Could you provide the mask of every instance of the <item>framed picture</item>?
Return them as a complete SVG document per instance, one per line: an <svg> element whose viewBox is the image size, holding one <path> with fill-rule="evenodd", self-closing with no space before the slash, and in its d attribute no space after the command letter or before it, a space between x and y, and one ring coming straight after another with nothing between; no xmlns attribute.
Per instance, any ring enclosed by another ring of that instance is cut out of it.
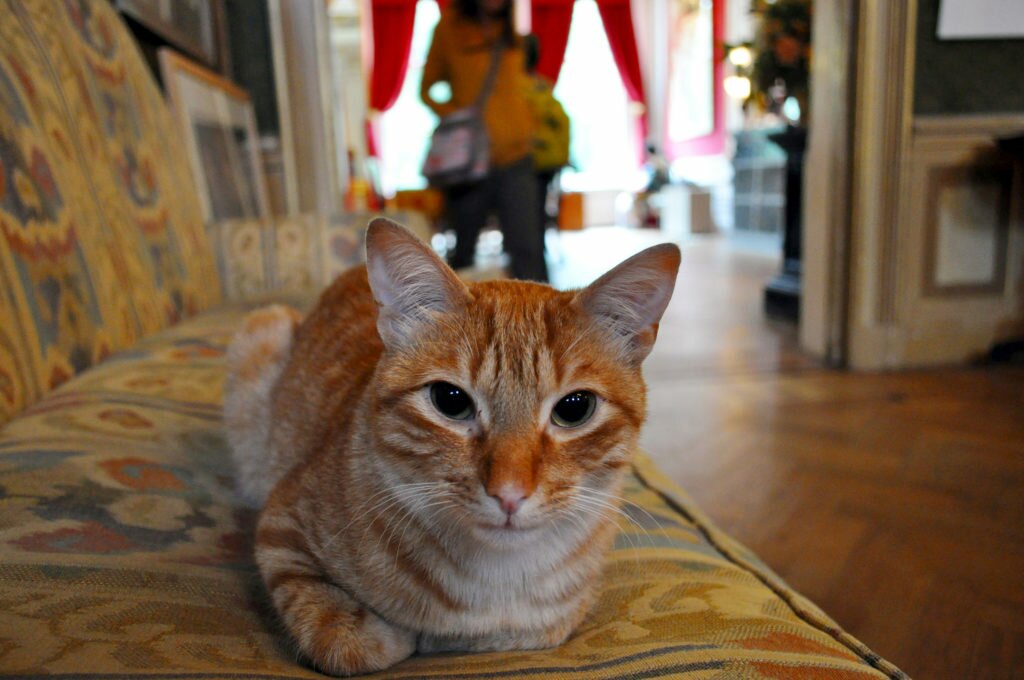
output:
<svg viewBox="0 0 1024 680"><path fill-rule="evenodd" d="M958 40L1011 39L1024 37L1024 4L1017 0L941 0L937 25L937 37L941 40Z"/></svg>
<svg viewBox="0 0 1024 680"><path fill-rule="evenodd" d="M116 6L123 13L152 31L171 44L212 66L218 65L216 16L219 7L209 0L116 0Z"/></svg>
<svg viewBox="0 0 1024 680"><path fill-rule="evenodd" d="M204 211L204 217L208 222L244 218L265 218L270 216L261 164L260 145L252 104L246 91L231 82L168 48L159 50L160 66L173 112L178 121L182 136L188 151Z"/></svg>

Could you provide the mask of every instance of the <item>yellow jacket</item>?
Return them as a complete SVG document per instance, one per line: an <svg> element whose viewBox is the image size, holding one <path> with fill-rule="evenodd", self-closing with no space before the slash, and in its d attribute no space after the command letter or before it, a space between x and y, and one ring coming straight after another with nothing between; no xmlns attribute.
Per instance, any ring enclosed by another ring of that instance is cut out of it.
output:
<svg viewBox="0 0 1024 680"><path fill-rule="evenodd" d="M454 7L443 12L436 28L424 67L421 85L421 99L440 117L474 104L483 86L490 63L494 41L498 38L501 26L494 24L486 30L477 23L465 18ZM489 135L491 163L496 166L508 165L529 155L532 149L535 129L534 116L527 94L530 83L524 67L524 55L519 43L503 51L492 91L484 107L483 118ZM452 95L449 102L436 102L429 95L429 90L436 82L450 83Z"/></svg>

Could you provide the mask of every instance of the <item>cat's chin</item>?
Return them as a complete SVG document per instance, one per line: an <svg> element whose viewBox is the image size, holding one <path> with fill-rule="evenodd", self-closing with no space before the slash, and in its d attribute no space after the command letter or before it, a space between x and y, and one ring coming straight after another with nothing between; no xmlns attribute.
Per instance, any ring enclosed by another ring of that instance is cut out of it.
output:
<svg viewBox="0 0 1024 680"><path fill-rule="evenodd" d="M518 547L535 540L543 534L543 525L524 526L515 526L507 524L495 525L496 524L476 523L472 530L474 536L481 541L496 547Z"/></svg>

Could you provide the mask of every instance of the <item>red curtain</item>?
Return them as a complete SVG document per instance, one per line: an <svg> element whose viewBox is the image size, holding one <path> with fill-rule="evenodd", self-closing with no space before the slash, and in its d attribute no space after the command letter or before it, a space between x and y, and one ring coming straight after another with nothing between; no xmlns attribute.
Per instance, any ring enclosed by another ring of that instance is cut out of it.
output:
<svg viewBox="0 0 1024 680"><path fill-rule="evenodd" d="M373 48L370 85L370 108L377 111L385 111L394 105L400 93L406 74L411 47L416 6L416 0L371 0L371 17L373 41Z"/></svg>
<svg viewBox="0 0 1024 680"><path fill-rule="evenodd" d="M540 48L540 58L536 71L552 83L556 83L563 64L570 30L574 4L574 0L531 0L531 20L532 32L537 36Z"/></svg>
<svg viewBox="0 0 1024 680"><path fill-rule="evenodd" d="M630 0L597 0L597 4L617 67L630 100L646 107L646 101L632 16ZM641 139L646 139L648 131L648 120L646 110L638 120Z"/></svg>
<svg viewBox="0 0 1024 680"><path fill-rule="evenodd" d="M448 4L449 4L450 0L437 0L437 4L438 4L441 11L444 11Z"/></svg>

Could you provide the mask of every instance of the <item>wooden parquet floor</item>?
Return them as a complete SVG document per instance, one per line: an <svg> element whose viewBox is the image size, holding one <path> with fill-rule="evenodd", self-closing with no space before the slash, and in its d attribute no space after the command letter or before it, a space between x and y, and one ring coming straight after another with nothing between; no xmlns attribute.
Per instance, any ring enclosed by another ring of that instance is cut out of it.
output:
<svg viewBox="0 0 1024 680"><path fill-rule="evenodd" d="M649 417L642 443L669 475L686 489L713 519L866 644L916 678L1024 678L1024 368L952 369L866 374L826 370L798 353L794 328L765 321L761 313L761 285L777 268L776 259L735 249L722 236L686 244L676 293L645 371L649 387ZM566 246L569 262L587 249L583 238Z"/></svg>

